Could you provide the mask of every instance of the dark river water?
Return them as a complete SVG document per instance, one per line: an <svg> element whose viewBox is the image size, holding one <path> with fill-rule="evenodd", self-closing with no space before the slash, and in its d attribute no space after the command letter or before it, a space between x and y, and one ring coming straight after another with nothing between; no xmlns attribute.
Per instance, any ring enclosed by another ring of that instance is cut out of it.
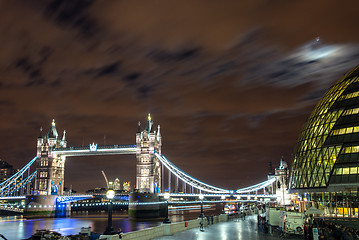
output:
<svg viewBox="0 0 359 240"><path fill-rule="evenodd" d="M107 224L107 212L105 211L91 212L86 211L82 212L71 213L71 217L63 218L44 218L26 219L21 216L0 217L0 233L5 236L9 240L19 240L28 238L37 230L44 229L53 230L64 235L78 234L82 227L91 227L92 232L102 233L105 231ZM113 225L115 232L120 228L124 233L143 229L160 225L162 224L163 219L140 221L138 221L128 218L126 212L114 211L113 216ZM175 211L171 211L169 215L171 222L178 222L198 218L200 211L199 210ZM205 215L220 214L216 210L205 209Z"/></svg>

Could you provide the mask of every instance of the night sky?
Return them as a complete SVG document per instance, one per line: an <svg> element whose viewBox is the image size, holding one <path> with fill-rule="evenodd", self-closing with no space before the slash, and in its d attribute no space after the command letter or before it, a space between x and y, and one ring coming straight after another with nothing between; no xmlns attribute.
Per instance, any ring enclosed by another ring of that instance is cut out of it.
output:
<svg viewBox="0 0 359 240"><path fill-rule="evenodd" d="M236 189L266 180L270 160L276 168L282 156L290 163L297 138L307 117L328 88L359 63L358 1L310 0L283 1L279 0L224 1L200 0L185 1L165 0L98 1L58 0L10 1L0 0L0 158L20 169L36 155L36 141L41 126L47 132L53 118L61 137L65 129L69 146L87 146L93 142L100 144L134 144L138 121L145 122L149 111L156 127L160 123L163 140L162 153L180 168L201 181L228 189ZM79 191L106 186L100 170L105 171L109 179L129 180L134 184L135 174L135 155L107 157L71 157L66 160L65 185Z"/></svg>

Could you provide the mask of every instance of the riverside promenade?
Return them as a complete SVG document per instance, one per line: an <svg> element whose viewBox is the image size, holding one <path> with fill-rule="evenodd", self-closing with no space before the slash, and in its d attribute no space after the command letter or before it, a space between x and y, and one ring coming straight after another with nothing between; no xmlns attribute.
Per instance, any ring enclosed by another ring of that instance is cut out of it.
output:
<svg viewBox="0 0 359 240"><path fill-rule="evenodd" d="M221 222L213 224L207 225L202 233L198 227L187 230L186 231L178 232L170 236L166 236L155 238L153 239L158 240L184 240L182 239L191 240L216 240L220 239L229 240L239 240L243 239L248 240L264 240L287 239L303 239L303 236L294 236L280 237L278 232L276 231L272 234L260 232L258 230L257 219L257 215L252 215L242 219L233 219L226 222Z"/></svg>

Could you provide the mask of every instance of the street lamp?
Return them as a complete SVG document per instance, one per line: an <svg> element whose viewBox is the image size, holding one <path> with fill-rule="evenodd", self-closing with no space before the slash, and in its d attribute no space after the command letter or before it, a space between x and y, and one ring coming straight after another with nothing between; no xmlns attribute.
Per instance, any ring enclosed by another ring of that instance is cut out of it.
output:
<svg viewBox="0 0 359 240"><path fill-rule="evenodd" d="M200 193L199 198L201 201L201 212L200 217L203 218L204 217L203 206L203 201L204 197L202 193L201 195Z"/></svg>
<svg viewBox="0 0 359 240"><path fill-rule="evenodd" d="M164 223L169 224L167 223L171 223L171 222L168 217L168 211L169 213L168 206L168 200L170 197L170 196L169 192L165 192L164 195L165 202L166 206L166 211L165 209L166 213L165 218L163 222Z"/></svg>
<svg viewBox="0 0 359 240"><path fill-rule="evenodd" d="M111 189L106 192L106 196L109 200L108 213L108 225L104 233L104 235L111 235L115 234L114 230L112 226L112 213L113 205L112 200L115 196L115 194L114 190L111 190Z"/></svg>
<svg viewBox="0 0 359 240"><path fill-rule="evenodd" d="M225 198L225 195L223 195L222 194L221 199L223 203L222 214L225 214L225 200L224 202Z"/></svg>

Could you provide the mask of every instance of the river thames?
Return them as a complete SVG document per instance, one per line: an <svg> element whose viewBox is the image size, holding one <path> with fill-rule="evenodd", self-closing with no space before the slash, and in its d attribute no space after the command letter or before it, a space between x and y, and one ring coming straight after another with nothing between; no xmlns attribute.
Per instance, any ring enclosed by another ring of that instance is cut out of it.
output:
<svg viewBox="0 0 359 240"><path fill-rule="evenodd" d="M82 212L76 212L71 214L71 217L63 218L40 218L28 219L18 216L0 217L0 233L5 236L9 240L17 240L26 239L36 232L36 230L46 229L55 231L64 235L74 235L80 232L82 227L91 227L91 231L98 233L103 233L107 225L107 211L102 211L92 212L84 211ZM113 226L115 231L121 229L124 233L143 229L160 225L162 224L163 219L141 221L130 219L124 210L124 212L118 211L113 212ZM179 222L197 218L199 215L199 210L193 210L189 211L170 211L170 218L171 222ZM206 215L219 214L218 210L214 210L206 209Z"/></svg>

